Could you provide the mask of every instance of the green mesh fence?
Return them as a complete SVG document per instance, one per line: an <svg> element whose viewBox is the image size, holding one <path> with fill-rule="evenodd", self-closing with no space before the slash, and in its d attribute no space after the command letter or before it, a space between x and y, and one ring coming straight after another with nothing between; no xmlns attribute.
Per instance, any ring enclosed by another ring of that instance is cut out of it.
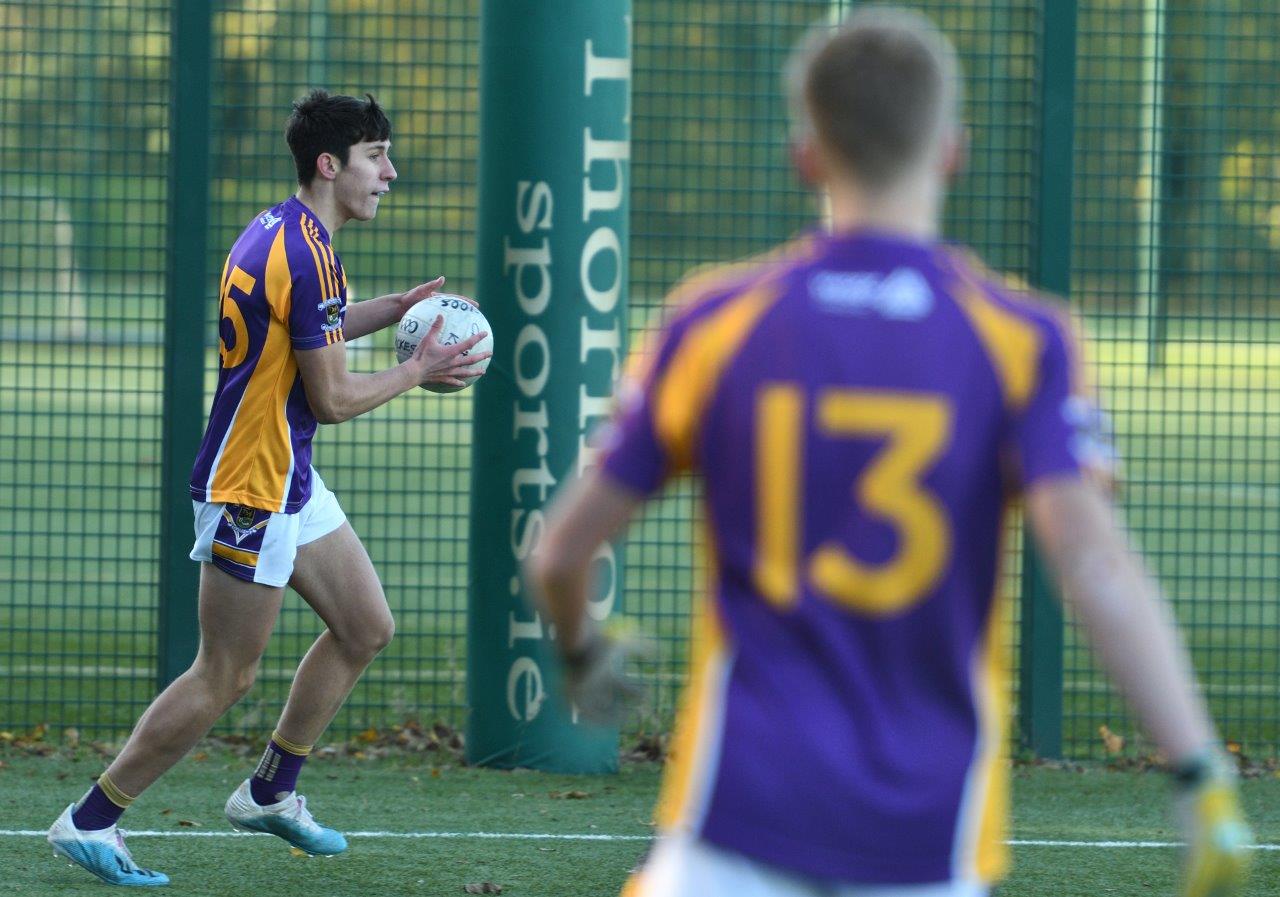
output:
<svg viewBox="0 0 1280 897"><path fill-rule="evenodd" d="M0 728L46 723L104 729L129 726L151 697L155 676L155 609L157 601L162 364L157 344L162 299L164 182L154 172L163 171L169 65L165 3L0 4L0 332L0 513L4 520L0 558Z"/></svg>
<svg viewBox="0 0 1280 897"><path fill-rule="evenodd" d="M1076 209L1073 298L1093 339L1094 372L1114 419L1125 466L1121 505L1137 539L1175 604L1209 700L1224 733L1249 754L1275 755L1280 711L1280 487L1280 337L1275 296L1280 244L1275 116L1280 86L1276 49L1280 36L1280 10L1261 0L1143 2L1082 4L1079 28ZM1065 662L1065 738L1074 751L1097 751L1099 724L1133 739L1136 731L1084 648L1071 638Z"/></svg>
<svg viewBox="0 0 1280 897"><path fill-rule="evenodd" d="M1262 0L1080 0L1078 17L1074 135L1040 131L1041 4L1022 0L937 0L920 4L954 37L966 69L971 156L947 211L946 230L1003 271L1033 277L1041 214L1073 215L1071 299L1093 344L1092 371L1114 418L1124 464L1123 512L1173 599L1222 730L1251 754L1276 756L1280 650L1280 340L1274 296L1280 244L1280 145L1273 122L1280 86L1280 14ZM0 403L0 515L0 729L73 726L93 735L122 735L154 692L159 564L160 442L170 60L168 3L40 3L0 3ZM208 290L191 302L206 319L206 395L212 394L215 274L243 222L294 189L281 130L290 102L310 86L376 94L392 115L398 180L375 223L349 225L335 239L356 298L368 298L445 273L460 293L474 287L479 2L232 1L213 5L212 109L178 112L212 117ZM658 321L663 294L691 267L753 254L812 225L815 205L790 175L779 71L803 29L849 4L811 0L634 0L631 345ZM466 392L449 398L413 394L317 437L316 462L367 545L397 616L397 638L360 684L333 727L336 737L410 718L462 721L471 401ZM665 731L684 672L689 599L699 580L693 487L680 482L649 510L627 543L627 608L658 641L652 706L634 727ZM1070 624L1062 664L1064 753L1101 756L1100 724L1146 748ZM273 724L296 662L321 625L291 594L253 691L220 728L258 736ZM1074 208L1044 209L1036 194L1040 147L1065 140L1075 142ZM390 363L386 333L350 345L352 365L370 371ZM1021 585L1016 558L1006 586Z"/></svg>

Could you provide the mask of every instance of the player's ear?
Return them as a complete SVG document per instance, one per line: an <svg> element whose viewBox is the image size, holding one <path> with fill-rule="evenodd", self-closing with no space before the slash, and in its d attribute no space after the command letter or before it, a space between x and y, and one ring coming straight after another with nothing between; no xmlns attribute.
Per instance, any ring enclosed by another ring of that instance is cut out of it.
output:
<svg viewBox="0 0 1280 897"><path fill-rule="evenodd" d="M969 154L969 133L967 128L963 126L957 126L944 140L941 160L944 178L948 181L952 181L962 174L967 167Z"/></svg>
<svg viewBox="0 0 1280 897"><path fill-rule="evenodd" d="M342 165L332 153L324 152L317 157L316 164L317 174L328 180L333 180L337 175Z"/></svg>
<svg viewBox="0 0 1280 897"><path fill-rule="evenodd" d="M793 166L799 178L807 186L816 188L822 185L822 163L815 143L811 138L801 137L793 140L790 145L790 153Z"/></svg>

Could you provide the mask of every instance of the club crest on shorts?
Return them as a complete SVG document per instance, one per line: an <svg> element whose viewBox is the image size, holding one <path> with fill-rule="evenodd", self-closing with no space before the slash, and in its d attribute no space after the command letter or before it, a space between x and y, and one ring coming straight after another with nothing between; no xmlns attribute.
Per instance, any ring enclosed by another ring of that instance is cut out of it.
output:
<svg viewBox="0 0 1280 897"><path fill-rule="evenodd" d="M223 508L223 517L231 530L237 546L247 538L266 527L270 520L270 512L265 511L241 505L229 505ZM258 514L264 514L263 519L257 520Z"/></svg>

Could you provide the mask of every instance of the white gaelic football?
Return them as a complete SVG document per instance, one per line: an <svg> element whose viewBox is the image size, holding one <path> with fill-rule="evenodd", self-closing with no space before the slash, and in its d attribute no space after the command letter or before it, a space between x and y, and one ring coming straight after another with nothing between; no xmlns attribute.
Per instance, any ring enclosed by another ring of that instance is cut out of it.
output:
<svg viewBox="0 0 1280 897"><path fill-rule="evenodd" d="M396 332L395 345L398 361L403 362L411 356L438 316L443 316L444 323L438 338L441 344L447 346L456 344L482 331L490 334L464 355L491 351L493 346L492 332L488 321L476 305L464 297L450 294L435 294L416 303L401 319ZM466 387L424 383L420 387L436 393L452 393ZM482 374L489 364L487 359L478 363ZM465 379L467 386L479 379L480 374Z"/></svg>

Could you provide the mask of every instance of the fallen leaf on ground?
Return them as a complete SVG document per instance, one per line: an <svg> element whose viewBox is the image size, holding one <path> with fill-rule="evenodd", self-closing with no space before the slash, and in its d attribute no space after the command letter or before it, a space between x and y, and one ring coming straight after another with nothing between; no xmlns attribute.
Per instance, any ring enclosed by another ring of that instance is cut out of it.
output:
<svg viewBox="0 0 1280 897"><path fill-rule="evenodd" d="M550 791L549 795L551 799L578 800L586 799L590 797L590 793L582 790L572 790L564 792L556 791Z"/></svg>

